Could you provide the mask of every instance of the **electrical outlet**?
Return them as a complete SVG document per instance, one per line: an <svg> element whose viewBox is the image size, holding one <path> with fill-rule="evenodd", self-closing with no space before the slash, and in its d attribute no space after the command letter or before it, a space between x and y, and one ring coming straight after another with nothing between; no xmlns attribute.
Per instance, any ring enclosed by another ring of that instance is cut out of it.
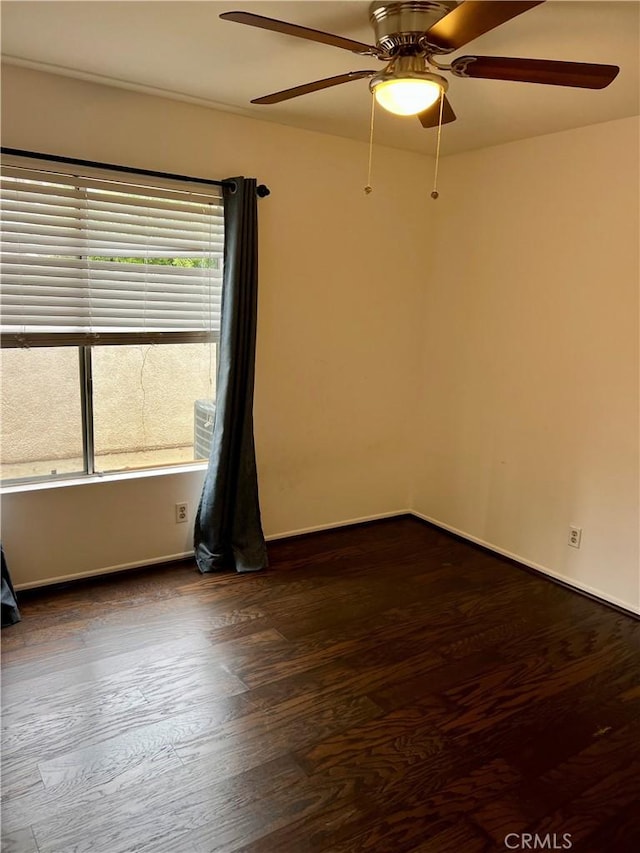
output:
<svg viewBox="0 0 640 853"><path fill-rule="evenodd" d="M175 519L176 523L182 523L188 521L188 503L184 502L176 503L175 508Z"/></svg>
<svg viewBox="0 0 640 853"><path fill-rule="evenodd" d="M568 544L575 548L580 548L581 542L582 528L574 526L569 526Z"/></svg>

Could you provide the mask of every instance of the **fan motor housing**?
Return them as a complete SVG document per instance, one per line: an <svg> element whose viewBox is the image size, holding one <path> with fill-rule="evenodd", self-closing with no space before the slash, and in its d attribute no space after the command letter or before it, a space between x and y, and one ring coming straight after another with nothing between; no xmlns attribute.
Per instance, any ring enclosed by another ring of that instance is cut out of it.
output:
<svg viewBox="0 0 640 853"><path fill-rule="evenodd" d="M457 2L430 2L426 0L415 0L415 2L400 2L396 3L372 2L369 11L370 21L374 28L377 47L391 56L401 53L417 53L429 51L429 46L424 35L433 25L459 5Z"/></svg>

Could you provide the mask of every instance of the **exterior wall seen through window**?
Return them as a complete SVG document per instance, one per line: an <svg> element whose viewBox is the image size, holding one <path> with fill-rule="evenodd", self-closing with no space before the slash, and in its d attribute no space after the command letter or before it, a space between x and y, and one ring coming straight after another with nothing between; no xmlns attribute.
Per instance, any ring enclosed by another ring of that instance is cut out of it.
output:
<svg viewBox="0 0 640 853"><path fill-rule="evenodd" d="M197 458L194 449L196 402L215 400L216 343L189 344L135 345L92 347L95 466L99 472L125 470L191 462ZM83 473L82 410L80 371L80 349L76 347L2 349L1 359L2 381L1 393L2 437L0 473L5 480Z"/></svg>

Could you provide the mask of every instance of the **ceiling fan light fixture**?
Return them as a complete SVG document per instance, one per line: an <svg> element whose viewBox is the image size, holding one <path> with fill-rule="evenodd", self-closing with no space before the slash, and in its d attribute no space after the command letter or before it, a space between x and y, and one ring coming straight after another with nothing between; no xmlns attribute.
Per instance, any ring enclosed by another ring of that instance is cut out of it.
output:
<svg viewBox="0 0 640 853"><path fill-rule="evenodd" d="M429 79L407 78L398 78L379 81L372 88L377 101L384 109L397 115L406 116L417 115L426 110L439 99L443 87L437 82Z"/></svg>
<svg viewBox="0 0 640 853"><path fill-rule="evenodd" d="M374 76L370 82L370 88L379 104L385 109L393 114L405 116L418 115L433 105L448 88L445 78L428 70L423 56L396 56L383 72Z"/></svg>

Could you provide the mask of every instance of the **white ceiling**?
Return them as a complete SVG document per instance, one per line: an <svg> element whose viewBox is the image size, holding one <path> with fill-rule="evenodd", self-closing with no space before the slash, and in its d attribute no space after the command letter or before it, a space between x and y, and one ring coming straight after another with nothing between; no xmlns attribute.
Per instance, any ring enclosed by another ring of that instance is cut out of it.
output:
<svg viewBox="0 0 640 853"><path fill-rule="evenodd" d="M298 127L364 140L368 139L370 99L367 80L357 81L273 106L250 106L250 99L296 85L353 70L383 67L378 60L359 56L331 47L219 20L220 12L240 9L373 43L373 32L368 22L368 0L292 0L285 2L158 0L122 2L118 0L85 0L81 2L6 0L1 4L3 60L117 86L138 89ZM550 0L469 44L455 55L471 54L511 56L616 64L622 68L618 77L607 89L596 91L496 81L450 79L449 99L459 119L443 128L443 155L634 115L640 111L640 2ZM433 152L435 130L423 130L416 119L394 117L379 109L376 119L376 142L408 150Z"/></svg>

